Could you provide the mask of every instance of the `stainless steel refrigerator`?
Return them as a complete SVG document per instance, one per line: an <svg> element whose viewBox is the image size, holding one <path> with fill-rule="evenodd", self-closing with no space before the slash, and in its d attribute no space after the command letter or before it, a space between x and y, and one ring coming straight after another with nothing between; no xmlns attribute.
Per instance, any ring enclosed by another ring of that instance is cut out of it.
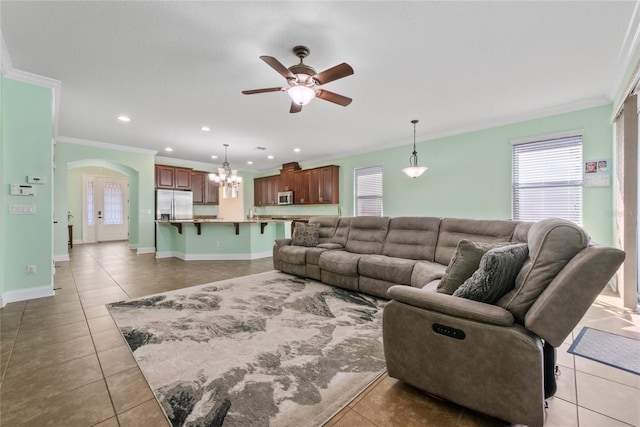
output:
<svg viewBox="0 0 640 427"><path fill-rule="evenodd" d="M193 196L192 191L156 190L156 220L189 220L193 219Z"/></svg>

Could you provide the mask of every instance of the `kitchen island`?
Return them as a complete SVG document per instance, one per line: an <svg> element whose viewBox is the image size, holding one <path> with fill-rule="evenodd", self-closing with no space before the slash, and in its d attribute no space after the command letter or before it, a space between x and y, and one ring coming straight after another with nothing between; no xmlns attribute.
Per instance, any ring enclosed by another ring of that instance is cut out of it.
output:
<svg viewBox="0 0 640 427"><path fill-rule="evenodd" d="M272 249L275 239L289 237L291 221L268 219L238 220L210 219L196 219L194 220L156 220L156 258L176 257L185 260L248 260L268 257L272 255Z"/></svg>

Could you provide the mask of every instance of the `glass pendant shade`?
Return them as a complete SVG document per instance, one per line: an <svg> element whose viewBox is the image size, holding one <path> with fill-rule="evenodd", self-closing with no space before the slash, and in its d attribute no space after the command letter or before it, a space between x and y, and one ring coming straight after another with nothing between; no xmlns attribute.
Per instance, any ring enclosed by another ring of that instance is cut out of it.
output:
<svg viewBox="0 0 640 427"><path fill-rule="evenodd" d="M287 92L289 96L293 102L299 105L305 105L309 103L315 96L315 91L307 86L297 85L299 86L293 86L288 89Z"/></svg>
<svg viewBox="0 0 640 427"><path fill-rule="evenodd" d="M414 126L414 130L413 151L409 159L410 166L401 170L408 176L412 178L416 178L423 174L428 168L426 167L422 167L418 166L418 155L416 149L416 124L419 120L412 120L411 122Z"/></svg>

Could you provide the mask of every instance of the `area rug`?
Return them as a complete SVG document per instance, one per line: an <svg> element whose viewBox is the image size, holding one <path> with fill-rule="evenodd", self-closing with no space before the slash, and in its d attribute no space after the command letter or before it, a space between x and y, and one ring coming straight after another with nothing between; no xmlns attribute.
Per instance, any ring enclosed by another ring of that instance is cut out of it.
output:
<svg viewBox="0 0 640 427"><path fill-rule="evenodd" d="M381 320L384 300L275 271L222 281L107 305L108 310L127 342L140 368L173 426L320 426L385 371L382 343Z"/></svg>
<svg viewBox="0 0 640 427"><path fill-rule="evenodd" d="M634 339L619 335L587 327L583 328L567 352L583 357L629 372L640 375L640 340Z"/></svg>

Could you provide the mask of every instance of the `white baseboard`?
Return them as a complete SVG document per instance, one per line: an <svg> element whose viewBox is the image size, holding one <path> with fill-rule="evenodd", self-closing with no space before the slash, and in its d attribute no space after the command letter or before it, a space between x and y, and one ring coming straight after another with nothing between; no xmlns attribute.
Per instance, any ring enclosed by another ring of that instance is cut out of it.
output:
<svg viewBox="0 0 640 427"><path fill-rule="evenodd" d="M4 292L0 297L1 305L3 307L9 303L33 299L45 297L54 296L53 285L49 285L47 286L37 287L18 290Z"/></svg>
<svg viewBox="0 0 640 427"><path fill-rule="evenodd" d="M156 258L165 258L178 257L178 253L176 252L156 252Z"/></svg>
<svg viewBox="0 0 640 427"><path fill-rule="evenodd" d="M144 248L137 248L137 253L138 255L143 254L155 253L156 251L155 247L148 247Z"/></svg>
<svg viewBox="0 0 640 427"><path fill-rule="evenodd" d="M186 254L180 253L175 256L186 261L197 260L251 260L264 258L272 256L272 251L267 252L259 253L226 254Z"/></svg>
<svg viewBox="0 0 640 427"><path fill-rule="evenodd" d="M73 242L74 246L75 245L83 244L85 242L81 239L74 239Z"/></svg>
<svg viewBox="0 0 640 427"><path fill-rule="evenodd" d="M55 255L54 256L54 262L61 262L70 261L70 258L68 252L67 254Z"/></svg>

